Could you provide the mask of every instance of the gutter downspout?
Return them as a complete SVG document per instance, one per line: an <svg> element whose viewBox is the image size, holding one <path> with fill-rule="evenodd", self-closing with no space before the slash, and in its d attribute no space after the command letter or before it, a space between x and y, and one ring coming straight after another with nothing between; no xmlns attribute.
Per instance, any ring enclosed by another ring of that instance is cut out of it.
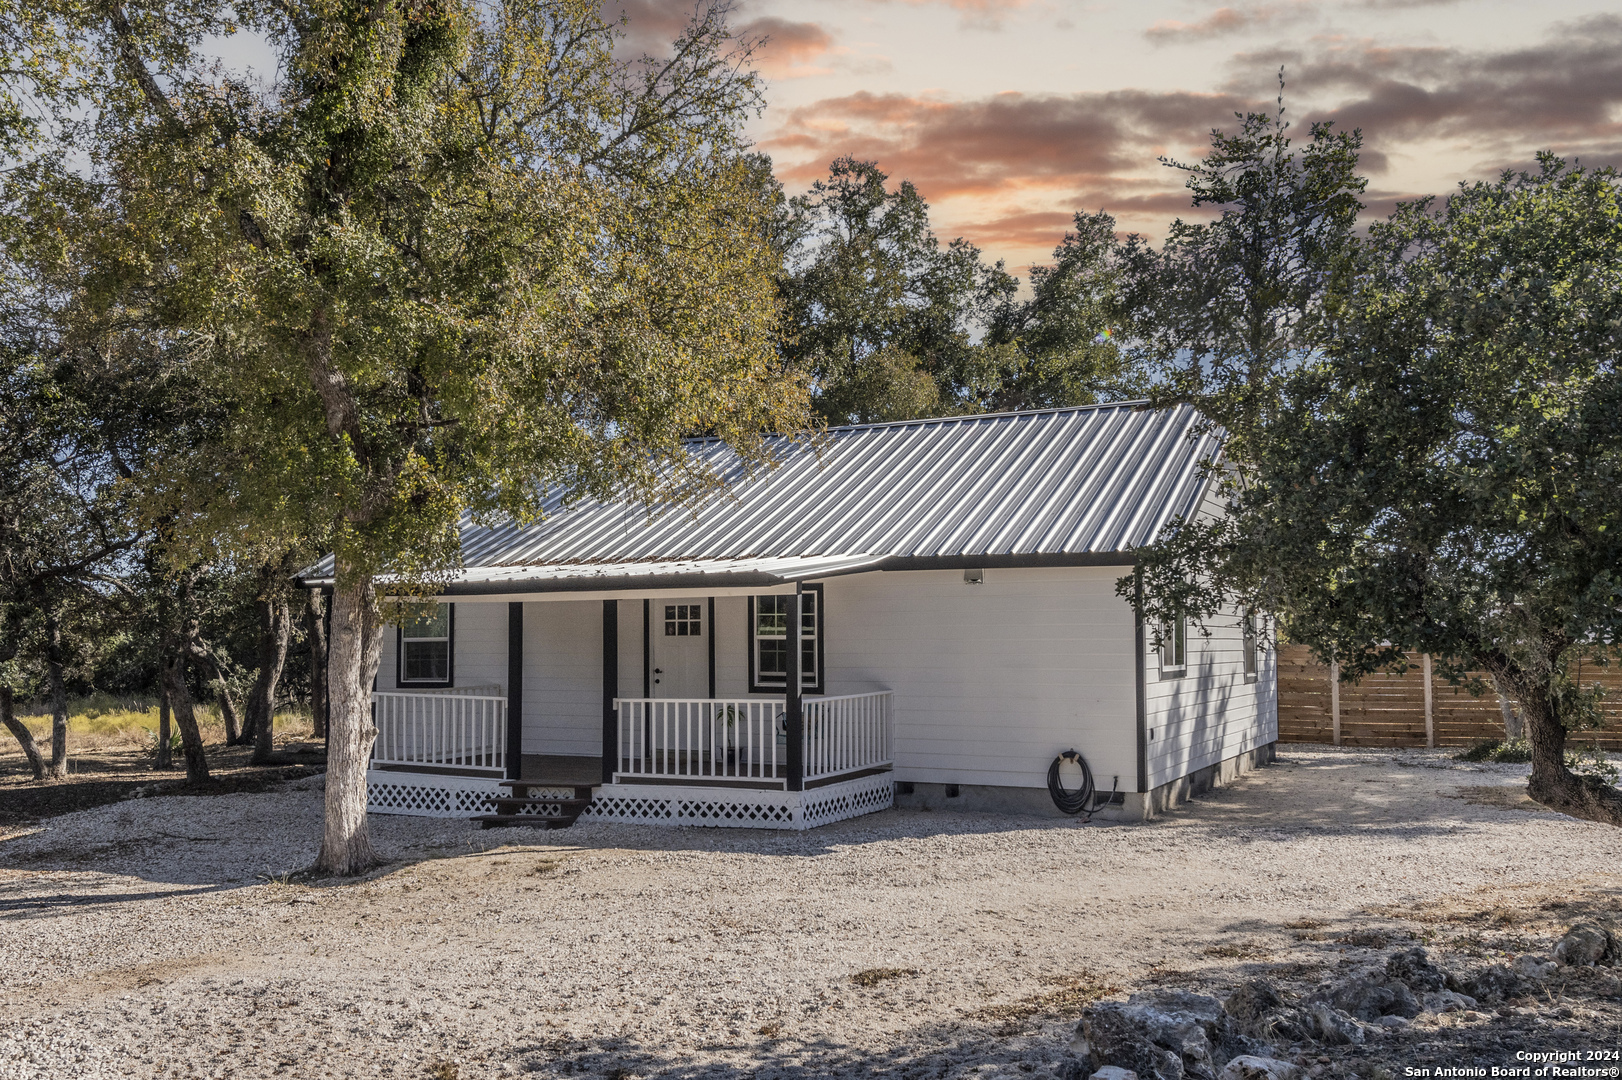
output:
<svg viewBox="0 0 1622 1080"><path fill-rule="evenodd" d="M1146 694L1146 663L1147 659L1143 613L1143 581L1141 567L1135 568L1134 603L1134 644L1136 705L1137 791L1141 794L1148 793L1148 744Z"/></svg>

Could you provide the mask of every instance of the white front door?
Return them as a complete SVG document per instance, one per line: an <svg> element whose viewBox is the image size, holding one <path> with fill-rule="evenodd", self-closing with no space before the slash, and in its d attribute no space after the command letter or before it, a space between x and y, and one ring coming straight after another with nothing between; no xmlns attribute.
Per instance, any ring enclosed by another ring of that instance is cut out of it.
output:
<svg viewBox="0 0 1622 1080"><path fill-rule="evenodd" d="M662 698L701 699L709 698L709 632L707 605L703 599L669 602L655 599L651 603L652 678L651 686L653 697Z"/></svg>

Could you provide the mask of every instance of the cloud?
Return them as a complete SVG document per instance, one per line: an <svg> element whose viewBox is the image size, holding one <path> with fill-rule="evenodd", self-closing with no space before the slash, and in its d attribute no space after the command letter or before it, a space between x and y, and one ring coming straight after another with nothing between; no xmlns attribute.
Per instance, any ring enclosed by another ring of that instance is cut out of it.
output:
<svg viewBox="0 0 1622 1080"><path fill-rule="evenodd" d="M1389 47L1370 40L1320 39L1301 49L1245 54L1235 64L1247 71L1288 67L1291 93L1316 104L1307 118L1336 118L1342 127L1362 127L1372 150L1394 155L1406 148L1466 152L1487 169L1525 159L1531 149L1544 148L1614 163L1622 153L1622 16L1602 15L1560 26L1546 41L1496 52L1440 47Z"/></svg>
<svg viewBox="0 0 1622 1080"><path fill-rule="evenodd" d="M775 17L762 17L739 26L736 32L742 39L763 41L757 52L757 65L764 74L774 78L791 78L830 73L832 68L812 66L816 60L825 58L834 51L833 35L818 23L794 22Z"/></svg>
<svg viewBox="0 0 1622 1080"><path fill-rule="evenodd" d="M679 37L692 21L698 9L697 0L603 0L600 9L603 18L612 23L622 23L625 35L620 48L633 54L648 53L657 55L667 53L672 42Z"/></svg>
<svg viewBox="0 0 1622 1080"><path fill-rule="evenodd" d="M1383 180L1365 199L1372 217L1426 188L1445 195L1457 176L1490 179L1503 167L1522 168L1536 149L1548 148L1591 165L1622 164L1622 16L1604 15L1554 27L1547 39L1498 50L1387 45L1367 38L1320 36L1295 45L1245 52L1233 58L1229 83L1209 92L1128 90L1064 95L1006 93L966 100L926 94L856 93L830 97L776 115L760 143L778 162L778 174L789 186L808 186L840 154L874 161L895 179L911 179L934 206L942 235L961 235L1015 264L1044 259L1075 210L1108 210L1127 229L1159 234L1172 217L1193 215L1181 175L1158 165L1162 155L1189 160L1206 153L1211 128L1233 129L1236 112L1272 111L1279 65L1288 69L1287 103L1298 140L1313 119L1365 131L1363 171Z"/></svg>
<svg viewBox="0 0 1622 1080"><path fill-rule="evenodd" d="M1308 0L1298 0L1288 4L1245 7L1221 7L1203 19L1191 23L1174 20L1160 20L1145 30L1145 36L1156 44L1168 44L1186 41L1201 41L1236 33L1258 30L1296 23L1317 14L1316 5Z"/></svg>
<svg viewBox="0 0 1622 1080"><path fill-rule="evenodd" d="M960 15L960 25L968 29L1000 30L1009 14L1034 6L1032 0L868 0L874 4L899 3L909 7L940 6L957 11Z"/></svg>
<svg viewBox="0 0 1622 1080"><path fill-rule="evenodd" d="M976 197L1034 191L1083 193L1094 201L1139 185L1125 178L1146 171L1160 152L1197 153L1204 145L1207 131L1253 103L1234 95L1123 91L1099 94L1035 95L1007 93L970 101L865 92L825 100L791 111L778 130L763 140L762 146L788 161L778 171L786 180L806 183L822 175L830 159L845 154L876 161L894 176L913 180L928 199Z"/></svg>

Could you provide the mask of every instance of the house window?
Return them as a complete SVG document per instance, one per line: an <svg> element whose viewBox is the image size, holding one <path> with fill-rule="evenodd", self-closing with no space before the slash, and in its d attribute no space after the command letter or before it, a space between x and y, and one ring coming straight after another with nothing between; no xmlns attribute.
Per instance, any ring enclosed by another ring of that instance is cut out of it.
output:
<svg viewBox="0 0 1622 1080"><path fill-rule="evenodd" d="M785 685L787 650L787 613L789 597L781 595L753 596L749 604L750 634L750 688L752 692L781 691ZM821 629L823 606L822 586L806 585L801 595L801 680L803 691L822 693L823 636Z"/></svg>
<svg viewBox="0 0 1622 1080"><path fill-rule="evenodd" d="M701 606L697 604L664 605L664 635L669 636L702 636L702 625Z"/></svg>
<svg viewBox="0 0 1622 1080"><path fill-rule="evenodd" d="M1242 626L1243 640L1242 644L1243 672L1246 678L1256 678L1259 673L1257 635L1257 620L1254 612L1247 611L1243 617Z"/></svg>
<svg viewBox="0 0 1622 1080"><path fill-rule="evenodd" d="M451 604L428 604L409 609L399 628L398 681L399 686L451 686L452 679L453 608Z"/></svg>
<svg viewBox="0 0 1622 1080"><path fill-rule="evenodd" d="M1183 674L1187 669L1186 650L1186 619L1180 611L1175 618L1161 625L1160 632L1161 641L1160 654L1161 673L1166 676Z"/></svg>

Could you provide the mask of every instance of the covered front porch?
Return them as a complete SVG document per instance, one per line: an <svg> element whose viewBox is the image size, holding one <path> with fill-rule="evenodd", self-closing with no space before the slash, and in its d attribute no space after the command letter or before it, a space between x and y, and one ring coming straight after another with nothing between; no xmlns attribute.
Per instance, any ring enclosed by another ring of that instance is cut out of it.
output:
<svg viewBox="0 0 1622 1080"><path fill-rule="evenodd" d="M372 704L377 733L369 776L369 807L376 812L441 816L494 816L502 823L519 814L576 814L584 820L801 829L892 806L894 695L888 688L826 695L824 673L801 670L821 662L815 643L814 600L796 583L747 596L749 625L776 630L781 640L752 641L747 683L717 688L716 615L744 605L743 589L699 597L682 590L638 597L564 598L565 602L458 597L443 620L447 646L443 672L415 666L408 632L403 630L393 668L381 673ZM586 611L600 611L600 647L588 658L582 640ZM469 685L419 687L400 684L423 671ZM506 655L506 681L472 680L496 672L489 660L496 647ZM505 642L493 640L497 611L505 616ZM586 720L587 695L598 698L598 719ZM781 693L761 693L761 682L775 675ZM719 679L731 679L723 656Z"/></svg>

